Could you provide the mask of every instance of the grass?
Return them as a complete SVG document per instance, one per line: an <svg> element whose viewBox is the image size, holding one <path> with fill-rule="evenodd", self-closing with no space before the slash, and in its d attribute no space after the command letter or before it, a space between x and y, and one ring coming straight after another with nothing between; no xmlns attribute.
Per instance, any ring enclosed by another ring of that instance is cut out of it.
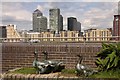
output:
<svg viewBox="0 0 120 80"><path fill-rule="evenodd" d="M96 74L94 74L90 76L87 77L90 78L120 78L120 69L116 70L112 70L108 71L99 72ZM32 68L22 68L11 72L9 73L23 74L36 74L36 69L31 67ZM76 76L75 69L63 69L61 72L60 76L73 77L75 77ZM82 77L84 76L79 76Z"/></svg>
<svg viewBox="0 0 120 80"><path fill-rule="evenodd" d="M37 70L36 72L36 69L31 67L32 68L23 68L13 71L9 72L9 73L22 74L36 74ZM75 71L75 69L64 69L62 70L60 75L63 76L68 76L66 77L72 76L76 76Z"/></svg>
<svg viewBox="0 0 120 80"><path fill-rule="evenodd" d="M87 77L90 78L120 78L120 69L116 69L118 70L113 70L107 71L99 72L96 74L94 74L90 76ZM64 69L63 71L62 69L61 75L65 76L69 76L67 77L72 76L76 76L75 69ZM78 77L84 77L85 79L85 76L81 75L81 76Z"/></svg>
<svg viewBox="0 0 120 80"><path fill-rule="evenodd" d="M117 70L113 70L100 72L96 74L89 76L91 78L120 78L120 70L119 69Z"/></svg>
<svg viewBox="0 0 120 80"><path fill-rule="evenodd" d="M36 69L31 67L32 68L23 68L10 72L11 73L15 73L18 74L16 73L21 74L36 74Z"/></svg>
<svg viewBox="0 0 120 80"><path fill-rule="evenodd" d="M63 69L61 72L61 76L73 77L76 76L75 69Z"/></svg>

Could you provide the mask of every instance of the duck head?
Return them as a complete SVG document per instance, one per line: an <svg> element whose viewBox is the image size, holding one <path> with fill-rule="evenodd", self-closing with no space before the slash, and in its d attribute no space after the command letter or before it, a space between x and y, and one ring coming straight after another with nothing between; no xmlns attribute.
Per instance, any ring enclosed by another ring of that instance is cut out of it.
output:
<svg viewBox="0 0 120 80"><path fill-rule="evenodd" d="M44 54L45 58L46 61L48 58L48 52L46 51L41 52Z"/></svg>
<svg viewBox="0 0 120 80"><path fill-rule="evenodd" d="M83 57L79 55L77 55L79 58L78 63L80 63L81 64Z"/></svg>

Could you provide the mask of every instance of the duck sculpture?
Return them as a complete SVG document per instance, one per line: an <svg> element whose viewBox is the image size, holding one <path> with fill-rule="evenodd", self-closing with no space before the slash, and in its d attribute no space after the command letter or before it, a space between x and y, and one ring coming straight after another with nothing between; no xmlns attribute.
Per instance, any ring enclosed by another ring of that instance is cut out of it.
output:
<svg viewBox="0 0 120 80"><path fill-rule="evenodd" d="M63 62L58 61L54 60L48 60L48 52L46 51L41 52L44 54L45 58L45 60L51 67L52 72L61 71L63 68L64 70L64 67Z"/></svg>
<svg viewBox="0 0 120 80"><path fill-rule="evenodd" d="M79 58L78 62L76 66L77 75L79 76L82 75L86 76L86 77L93 74L94 73L98 72L95 70L90 69L87 65L82 64L82 61L83 57L79 55L77 55Z"/></svg>
<svg viewBox="0 0 120 80"><path fill-rule="evenodd" d="M36 49L35 48L34 56L33 67L36 68L37 72L37 73L44 74L42 73L47 73L51 72L50 69L51 67L48 62L44 61L38 61L38 53Z"/></svg>
<svg viewBox="0 0 120 80"><path fill-rule="evenodd" d="M37 71L37 73L40 73L41 74L53 72L60 71L63 69L64 69L64 67L63 63L55 60L48 60L48 55L47 51L46 51L41 52L44 54L45 59L42 61L38 61L38 53L36 49L35 48L34 56L33 67L35 67Z"/></svg>

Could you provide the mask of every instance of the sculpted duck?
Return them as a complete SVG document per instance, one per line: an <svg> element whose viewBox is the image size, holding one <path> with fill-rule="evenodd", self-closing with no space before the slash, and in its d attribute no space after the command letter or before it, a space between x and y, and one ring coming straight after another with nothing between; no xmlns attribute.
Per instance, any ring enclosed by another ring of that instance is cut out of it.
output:
<svg viewBox="0 0 120 80"><path fill-rule="evenodd" d="M64 70L64 65L61 65L64 63L54 60L48 60L48 55L47 51L41 52L44 54L45 58L43 61L38 61L38 53L35 48L34 57L33 66L37 69L38 73L42 74L43 73L48 73L52 72L61 71L63 68Z"/></svg>
<svg viewBox="0 0 120 80"><path fill-rule="evenodd" d="M52 72L55 72L61 70L63 68L64 68L63 62L58 61L54 60L48 60L48 52L47 51L43 51L45 52L41 52L44 54L46 62L49 63L52 68Z"/></svg>
<svg viewBox="0 0 120 80"><path fill-rule="evenodd" d="M82 61L83 57L79 55L76 55L79 57L78 62L76 66L77 75L82 75L86 76L93 75L91 74L98 72L96 71L91 69L86 65L82 64Z"/></svg>
<svg viewBox="0 0 120 80"><path fill-rule="evenodd" d="M38 72L36 72L41 74L44 73L49 73L51 71L49 70L51 67L48 62L44 61L38 61L38 53L35 49L34 56L33 67L35 67L36 68Z"/></svg>

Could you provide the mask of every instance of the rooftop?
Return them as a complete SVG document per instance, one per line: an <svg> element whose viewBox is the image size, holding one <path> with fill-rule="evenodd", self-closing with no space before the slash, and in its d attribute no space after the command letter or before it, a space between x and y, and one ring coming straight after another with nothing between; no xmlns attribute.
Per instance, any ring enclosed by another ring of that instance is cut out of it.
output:
<svg viewBox="0 0 120 80"><path fill-rule="evenodd" d="M43 13L38 9L37 9L33 12L36 13Z"/></svg>

